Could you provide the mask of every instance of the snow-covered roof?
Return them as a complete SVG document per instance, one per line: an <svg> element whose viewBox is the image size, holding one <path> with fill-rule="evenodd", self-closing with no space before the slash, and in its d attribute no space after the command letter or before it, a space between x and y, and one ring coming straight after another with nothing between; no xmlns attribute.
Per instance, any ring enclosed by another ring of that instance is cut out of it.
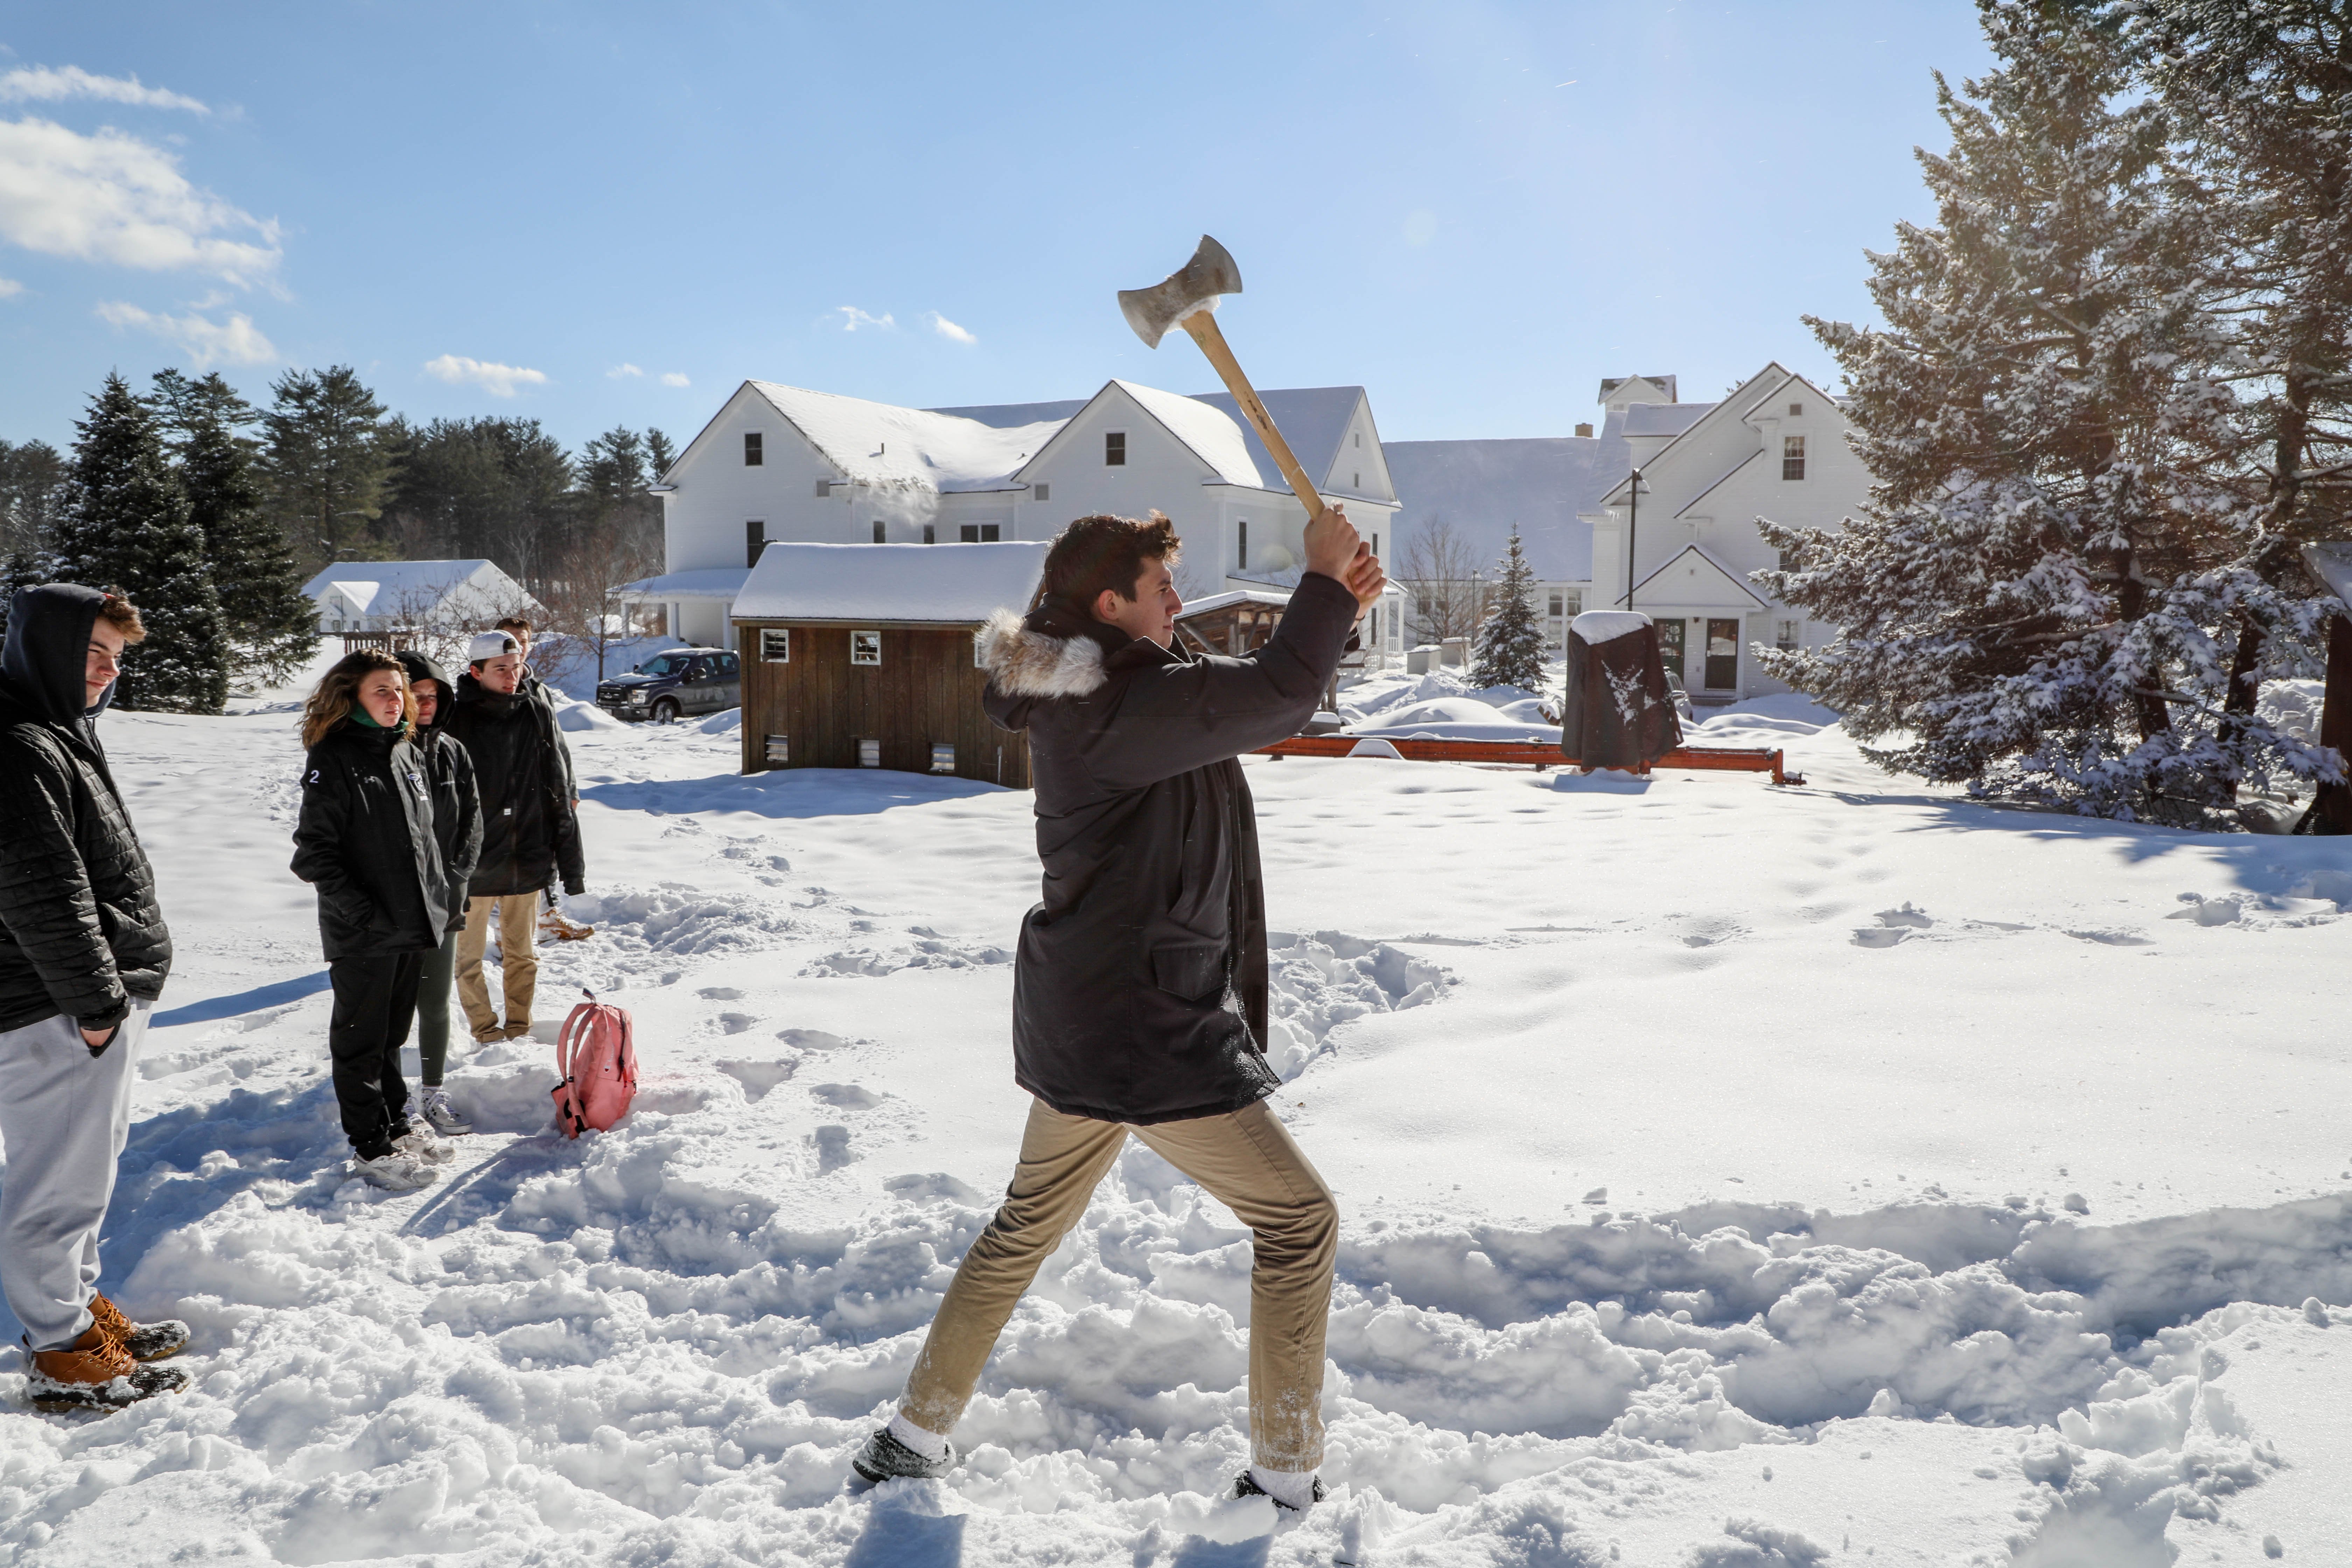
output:
<svg viewBox="0 0 2352 1568"><path fill-rule="evenodd" d="M1008 477L1060 427L1057 420L999 427L969 418L755 380L748 384L791 422L845 479L894 488L945 492L1016 488Z"/></svg>
<svg viewBox="0 0 2352 1568"><path fill-rule="evenodd" d="M1265 590L1236 590L1213 595L1188 603L1178 617L1180 621L1199 615L1205 614L1243 603L1257 604L1279 608L1286 606L1291 596L1288 593Z"/></svg>
<svg viewBox="0 0 2352 1568"><path fill-rule="evenodd" d="M1652 404L1632 404L1623 412L1622 433L1627 437L1679 436L1717 405L1713 403L1679 403Z"/></svg>
<svg viewBox="0 0 2352 1568"><path fill-rule="evenodd" d="M2352 608L2352 543L2340 542L2310 543L2303 547L2301 553L2309 570L2348 606Z"/></svg>
<svg viewBox="0 0 2352 1568"><path fill-rule="evenodd" d="M1035 424L1066 422L1085 407L1087 398L1018 404L938 407L924 412L971 420L999 429Z"/></svg>
<svg viewBox="0 0 2352 1568"><path fill-rule="evenodd" d="M1039 541L987 543L901 544L842 544L770 542L749 574L731 613L736 620L816 621L857 624L909 623L977 624L1000 606L1024 611L1034 595L1049 544Z"/></svg>
<svg viewBox="0 0 2352 1568"><path fill-rule="evenodd" d="M1259 393L1261 401L1312 482L1327 487L1354 413L1366 395L1360 385L1269 390ZM1279 468L1229 393L1194 394L1194 400L1219 409L1242 433L1247 453L1255 468L1274 484L1280 485Z"/></svg>
<svg viewBox="0 0 2352 1568"><path fill-rule="evenodd" d="M1267 488L1253 458L1245 434L1236 419L1202 401L1118 380L1116 384L1213 469L1224 483L1250 488Z"/></svg>
<svg viewBox="0 0 2352 1568"><path fill-rule="evenodd" d="M734 598L741 590L751 572L749 567L697 569L671 573L626 584L620 592L626 596L642 599Z"/></svg>
<svg viewBox="0 0 2352 1568"><path fill-rule="evenodd" d="M485 558L396 562L375 561L338 563L324 569L305 584L304 593L315 598L322 596L331 585L343 586L347 599L352 587L373 587L375 593L388 596L387 603L395 603L404 598L430 595L437 598L469 580L484 567L497 568Z"/></svg>
<svg viewBox="0 0 2352 1568"><path fill-rule="evenodd" d="M1538 582L1582 582L1591 575L1591 525L1577 520L1629 467L1627 449L1615 432L1616 415L1604 437L1475 440L1386 442L1382 447L1401 509L1386 554L1391 572L1397 571L1404 545L1419 530L1443 521L1467 543L1477 564L1486 569L1502 557L1514 524Z"/></svg>
<svg viewBox="0 0 2352 1568"><path fill-rule="evenodd" d="M338 594L357 610L365 612L379 591L380 585L377 582L346 579L337 579L326 584L315 596L322 597L329 592Z"/></svg>

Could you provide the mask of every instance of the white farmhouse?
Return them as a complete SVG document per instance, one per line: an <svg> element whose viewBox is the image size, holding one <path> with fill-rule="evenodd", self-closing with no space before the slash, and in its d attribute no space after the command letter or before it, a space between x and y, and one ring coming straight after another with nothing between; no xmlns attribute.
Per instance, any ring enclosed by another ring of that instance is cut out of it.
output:
<svg viewBox="0 0 2352 1568"><path fill-rule="evenodd" d="M500 567L486 559L401 562L368 561L337 562L308 582L304 591L318 605L320 630L330 633L383 633L395 630L485 628L497 619L517 613L541 621L546 608Z"/></svg>
<svg viewBox="0 0 2352 1568"><path fill-rule="evenodd" d="M1676 660L1693 702L1719 703L1787 689L1758 669L1753 653L1758 645L1792 649L1826 640L1831 632L1767 596L1749 575L1780 563L1756 526L1759 517L1784 525L1835 529L1866 501L1872 478L1847 445L1848 422L1835 401L1804 378L1772 363L1714 405L1628 404L1621 422L1632 468L1618 474L1585 514L1593 528L1593 584L1587 608L1635 608L1658 621L1670 668Z"/></svg>
<svg viewBox="0 0 2352 1568"><path fill-rule="evenodd" d="M627 603L663 608L674 633L695 642L722 639L732 603L768 542L933 544L1050 540L1070 519L1099 511L1138 516L1155 507L1170 516L1186 544L1179 585L1189 598L1296 583L1306 512L1223 395L1192 398L1114 379L1087 400L918 410L764 382L744 382L662 478L667 572L630 587ZM1262 395L1325 499L1344 503L1360 530L1386 545L1397 505L1368 401L1360 387L1276 390ZM1365 629L1376 659L1402 655L1405 595L1394 588Z"/></svg>
<svg viewBox="0 0 2352 1568"><path fill-rule="evenodd" d="M1696 704L1718 704L1786 689L1762 674L1753 657L1754 646L1810 647L1828 633L1771 600L1747 575L1779 563L1755 525L1759 516L1784 524L1833 528L1864 502L1871 479L1845 444L1846 421L1835 403L1801 377L1770 363L1719 403L1678 402L1675 375L1612 377L1601 383L1601 429L1580 424L1572 437L1532 439L1393 442L1386 449L1400 500L1399 538L1443 523L1490 577L1515 526L1534 571L1549 641L1559 647L1575 614L1629 605L1657 619L1669 661ZM1642 471L1637 499L1631 476Z"/></svg>

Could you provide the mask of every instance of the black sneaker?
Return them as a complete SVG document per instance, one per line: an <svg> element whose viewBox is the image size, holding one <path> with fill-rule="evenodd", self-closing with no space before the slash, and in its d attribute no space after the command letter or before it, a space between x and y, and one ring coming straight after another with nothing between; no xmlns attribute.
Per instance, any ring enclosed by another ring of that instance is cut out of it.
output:
<svg viewBox="0 0 2352 1568"><path fill-rule="evenodd" d="M852 1468L867 1482L877 1484L888 1479L940 1479L955 1467L961 1458L950 1442L940 1458L931 1460L900 1443L885 1426L873 1433L852 1460Z"/></svg>
<svg viewBox="0 0 2352 1568"><path fill-rule="evenodd" d="M1257 1496L1265 1496L1280 1510L1295 1512L1303 1511L1268 1492L1255 1481L1250 1470L1246 1468L1236 1477L1233 1496L1236 1500ZM1311 1502L1319 1503L1325 1500L1326 1490L1318 1476L1313 1479Z"/></svg>

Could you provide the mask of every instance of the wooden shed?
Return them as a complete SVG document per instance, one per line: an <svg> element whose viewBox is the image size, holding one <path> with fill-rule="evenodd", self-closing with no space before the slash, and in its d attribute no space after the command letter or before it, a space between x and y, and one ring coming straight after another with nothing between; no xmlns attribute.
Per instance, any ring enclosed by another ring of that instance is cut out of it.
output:
<svg viewBox="0 0 2352 1568"><path fill-rule="evenodd" d="M981 706L987 676L978 664L975 634L996 607L1026 610L1040 577L1047 543L841 544L770 542L751 573L731 612L742 668L742 769L746 773L784 767L871 768L945 774L1027 789L1032 784L1026 737L996 729Z"/></svg>

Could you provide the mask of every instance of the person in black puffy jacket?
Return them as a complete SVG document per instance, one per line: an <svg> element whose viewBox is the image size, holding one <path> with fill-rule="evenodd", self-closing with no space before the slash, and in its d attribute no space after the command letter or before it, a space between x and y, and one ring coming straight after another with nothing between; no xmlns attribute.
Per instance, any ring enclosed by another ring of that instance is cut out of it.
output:
<svg viewBox="0 0 2352 1568"><path fill-rule="evenodd" d="M442 1088L449 1042L449 1020L458 936L463 930L468 883L480 851L481 820L476 783L468 752L447 733L444 721L451 710L452 688L445 670L420 651L404 650L395 655L405 669L415 710L415 743L425 760L433 792L435 832L448 885L448 916L438 949L425 958L415 1009L422 1084L419 1112L436 1132L452 1135L471 1132L471 1123Z"/></svg>
<svg viewBox="0 0 2352 1568"><path fill-rule="evenodd" d="M388 653L364 649L347 656L330 670L306 704L302 731L307 749L292 871L317 889L321 937L334 994L329 1039L336 1096L359 1175L394 1191L415 1190L431 1179L430 1164L450 1157L449 1145L411 1123L398 1055L406 1040L425 956L438 950L449 919L450 885L435 829L433 788L414 737L414 708L402 662Z"/></svg>
<svg viewBox="0 0 2352 1568"><path fill-rule="evenodd" d="M170 969L173 951L150 869L100 743L95 721L110 702L124 648L145 636L137 610L121 596L74 584L47 584L15 595L0 658L0 1141L5 1141L5 1175L0 1182L0 1288L26 1331L31 1398L39 1405L107 1408L185 1385L182 1373L137 1364L179 1349L189 1338L184 1323L131 1324L97 1290L99 1239L128 1131L134 1069L150 1015Z"/></svg>

